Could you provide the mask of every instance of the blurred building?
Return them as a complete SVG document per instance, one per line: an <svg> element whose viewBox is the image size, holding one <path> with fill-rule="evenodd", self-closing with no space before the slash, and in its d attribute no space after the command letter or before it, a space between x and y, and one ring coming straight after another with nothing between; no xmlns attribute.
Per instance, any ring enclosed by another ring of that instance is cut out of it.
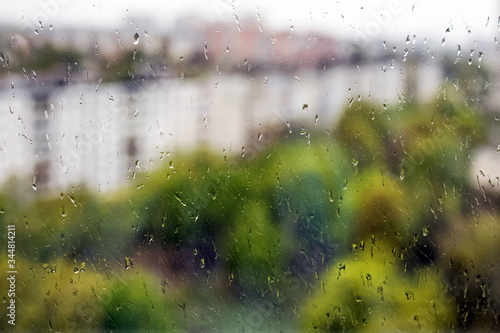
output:
<svg viewBox="0 0 500 333"><path fill-rule="evenodd" d="M229 25L181 18L172 36L137 30L134 25L121 30L104 33L44 31L37 42L50 40L56 47L75 49L86 54L86 63L71 68L59 67L32 76L29 69L22 77L10 77L0 82L0 177L0 184L15 174L23 179L32 179L37 191L61 189L80 184L100 189L113 188L133 177L135 172L149 170L171 153L189 151L201 145L217 151L238 154L258 151L271 140L276 132L288 127L318 127L331 128L343 110L357 100L365 100L380 106L403 103L411 97L425 101L435 96L444 79L440 62L422 57L417 61L406 61L406 55L396 53L353 61L339 60L339 42L327 36L299 33L295 31L269 32L259 26L258 22L243 21ZM188 78L182 76L151 74L152 64L141 63L146 74L137 72L135 80L110 83L101 82L98 65L86 66L103 57L111 62L130 48L162 56L198 59L205 67L199 76ZM23 52L31 52L28 44Z"/></svg>

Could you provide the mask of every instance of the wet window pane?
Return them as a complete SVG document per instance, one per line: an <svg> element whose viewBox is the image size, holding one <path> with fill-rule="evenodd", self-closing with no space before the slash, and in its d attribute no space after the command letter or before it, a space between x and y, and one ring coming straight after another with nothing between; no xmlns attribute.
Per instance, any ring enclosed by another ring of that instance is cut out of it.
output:
<svg viewBox="0 0 500 333"><path fill-rule="evenodd" d="M164 2L113 1L89 3L61 0L39 0L5 4L0 16L0 267L2 307L0 325L1 332L174 332L499 331L498 240L500 191L499 86L499 52L500 6L495 2L440 1L274 2L227 0Z"/></svg>

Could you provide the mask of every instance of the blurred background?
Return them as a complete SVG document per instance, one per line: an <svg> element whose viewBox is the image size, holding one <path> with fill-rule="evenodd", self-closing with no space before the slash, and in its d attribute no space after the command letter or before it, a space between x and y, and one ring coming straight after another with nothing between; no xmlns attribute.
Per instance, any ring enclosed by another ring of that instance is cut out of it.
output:
<svg viewBox="0 0 500 333"><path fill-rule="evenodd" d="M500 221L500 136L499 55L500 7L496 1L404 1L396 0L319 2L219 0L201 1L121 1L21 0L4 6L0 14L0 220L4 229L1 240L2 331L36 332L111 331L186 332L483 331L498 331L500 299L497 232ZM16 326L8 324L9 253L7 225L16 225Z"/></svg>

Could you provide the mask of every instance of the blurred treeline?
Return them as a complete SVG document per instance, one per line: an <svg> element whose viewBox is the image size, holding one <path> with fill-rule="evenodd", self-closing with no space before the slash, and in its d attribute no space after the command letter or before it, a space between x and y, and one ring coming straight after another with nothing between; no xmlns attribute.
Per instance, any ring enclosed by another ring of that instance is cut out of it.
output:
<svg viewBox="0 0 500 333"><path fill-rule="evenodd" d="M149 173L137 175L133 185L111 196L78 188L54 198L25 202L6 196L2 197L1 223L17 225L18 308L16 328L23 331L170 331L244 331L295 328L301 331L402 331L499 330L500 285L495 283L500 272L495 254L500 248L496 238L498 197L478 187L470 178L471 151L487 137L485 119L470 107L441 97L429 104L403 103L390 107L354 102L331 129L293 129L275 133L276 140L253 156L226 156L203 150L188 153L162 154L162 166ZM3 288L7 279L0 272ZM6 259L6 245L0 248Z"/></svg>
<svg viewBox="0 0 500 333"><path fill-rule="evenodd" d="M113 55L109 54L100 54L96 52L85 52L74 47L63 47L47 42L38 45L30 42L28 46L14 48L10 45L2 45L0 40L0 78L7 77L13 73L28 78L38 79L40 84L51 84L60 85L71 84L71 80L85 81L106 82L122 82L130 81L141 82L146 78L152 78L167 74L183 77L197 77L208 70L208 63L203 53L195 52L184 57L174 57L168 48L166 42L163 50L156 52L151 52L141 49L127 47L124 51Z"/></svg>

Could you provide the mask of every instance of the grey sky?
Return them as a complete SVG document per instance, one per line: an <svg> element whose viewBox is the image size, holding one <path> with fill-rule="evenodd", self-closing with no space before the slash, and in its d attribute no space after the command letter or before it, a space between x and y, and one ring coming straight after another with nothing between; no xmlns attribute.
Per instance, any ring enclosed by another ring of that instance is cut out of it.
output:
<svg viewBox="0 0 500 333"><path fill-rule="evenodd" d="M440 40L444 37L452 43L465 39L491 39L498 34L498 19L500 10L498 0L482 0L478 6L478 1L462 0L378 0L362 1L358 0L316 1L290 0L256 1L244 0L191 0L173 1L143 0L139 1L125 0L100 0L88 1L66 0L18 0L4 3L0 16L0 21L15 24L22 24L33 27L39 19L46 28L51 24L56 28L65 26L96 27L108 29L118 29L132 19L132 24L143 25L140 29L148 29L147 25L170 28L179 16L193 14L212 20L221 20L235 23L235 15L240 18L248 17L257 23L259 15L264 28L273 28L288 29L292 26L298 31L313 28L340 36L363 38L363 34L369 37L388 38L415 34L421 41L425 38Z"/></svg>

